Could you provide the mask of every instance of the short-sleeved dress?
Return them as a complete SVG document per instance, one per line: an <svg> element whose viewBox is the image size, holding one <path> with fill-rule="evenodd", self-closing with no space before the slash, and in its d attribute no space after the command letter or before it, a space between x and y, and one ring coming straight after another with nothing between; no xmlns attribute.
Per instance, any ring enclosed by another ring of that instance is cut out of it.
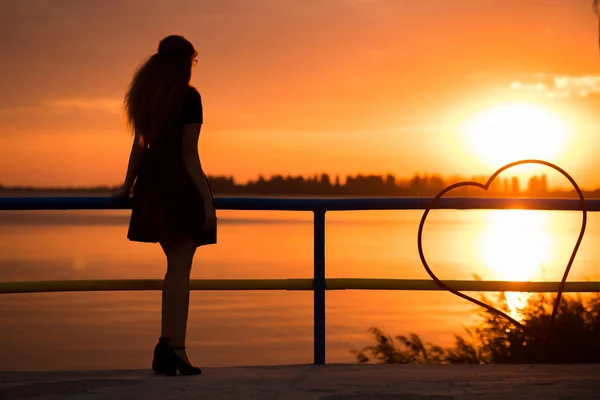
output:
<svg viewBox="0 0 600 400"><path fill-rule="evenodd" d="M182 134L184 124L203 123L203 114L201 98L196 88L190 87L186 91L181 114L173 119L156 141L143 149L137 178L133 190L133 202L127 238L132 241L157 243L161 241L187 237L196 239L197 246L215 244L217 239L217 228L202 230L205 220L203 200L197 187L187 171L182 159ZM207 176L202 172L205 180L208 184ZM212 202L212 192L209 187Z"/></svg>

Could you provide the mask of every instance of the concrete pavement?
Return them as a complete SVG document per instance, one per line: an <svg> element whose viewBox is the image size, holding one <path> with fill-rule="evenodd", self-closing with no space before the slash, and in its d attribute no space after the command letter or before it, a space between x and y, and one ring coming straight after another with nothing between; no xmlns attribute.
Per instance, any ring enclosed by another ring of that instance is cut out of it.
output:
<svg viewBox="0 0 600 400"><path fill-rule="evenodd" d="M324 366L302 365L251 367L205 368L202 375L189 377L170 377L158 376L147 370L20 372L0 372L0 399L116 399L208 399L251 399L388 400L521 399L600 399L600 364L584 365L381 365L330 364Z"/></svg>

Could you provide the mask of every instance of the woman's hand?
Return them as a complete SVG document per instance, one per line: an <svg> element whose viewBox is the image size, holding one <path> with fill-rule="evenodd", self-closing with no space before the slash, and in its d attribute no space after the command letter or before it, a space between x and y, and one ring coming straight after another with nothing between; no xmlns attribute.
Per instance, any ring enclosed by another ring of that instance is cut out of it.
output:
<svg viewBox="0 0 600 400"><path fill-rule="evenodd" d="M128 187L124 185L122 185L111 192L111 197L129 197L131 193L131 189Z"/></svg>

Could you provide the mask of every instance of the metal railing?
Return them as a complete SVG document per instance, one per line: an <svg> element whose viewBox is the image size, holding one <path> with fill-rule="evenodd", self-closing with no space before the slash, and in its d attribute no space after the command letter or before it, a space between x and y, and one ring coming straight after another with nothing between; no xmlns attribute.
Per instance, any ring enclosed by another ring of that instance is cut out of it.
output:
<svg viewBox="0 0 600 400"><path fill-rule="evenodd" d="M325 278L325 215L327 211L376 210L423 210L430 204L431 198L313 198L309 199L291 198L215 198L217 210L311 211L314 215L314 271L312 279L263 279L257 280L235 279L192 280L191 290L311 290L314 294L314 364L325 364L325 294L326 290L444 290L431 280L407 279L381 279ZM75 291L161 290L162 280L93 280L67 281L0 282L0 294L43 292ZM105 197L9 197L0 199L0 210L86 210L131 209L131 199L118 199ZM580 210L580 200L523 198L467 198L448 197L439 200L435 208L460 210L475 209L517 209L571 211ZM454 281L445 281L459 291L477 291L556 292L559 282ZM600 292L600 282L567 282L564 292ZM600 200L586 200L587 211L595 212L600 211Z"/></svg>

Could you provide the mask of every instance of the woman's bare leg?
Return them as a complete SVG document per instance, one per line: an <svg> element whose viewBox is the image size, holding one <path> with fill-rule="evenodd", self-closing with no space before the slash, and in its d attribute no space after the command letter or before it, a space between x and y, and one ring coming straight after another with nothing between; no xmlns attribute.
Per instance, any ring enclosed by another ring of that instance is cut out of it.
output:
<svg viewBox="0 0 600 400"><path fill-rule="evenodd" d="M170 338L170 345L174 347L181 347L185 346L190 292L190 275L193 258L197 248L195 241L192 239L185 239L181 240L160 242L167 259L167 271L165 276L162 294L162 328L161 336ZM185 350L176 352L186 361L189 362Z"/></svg>

